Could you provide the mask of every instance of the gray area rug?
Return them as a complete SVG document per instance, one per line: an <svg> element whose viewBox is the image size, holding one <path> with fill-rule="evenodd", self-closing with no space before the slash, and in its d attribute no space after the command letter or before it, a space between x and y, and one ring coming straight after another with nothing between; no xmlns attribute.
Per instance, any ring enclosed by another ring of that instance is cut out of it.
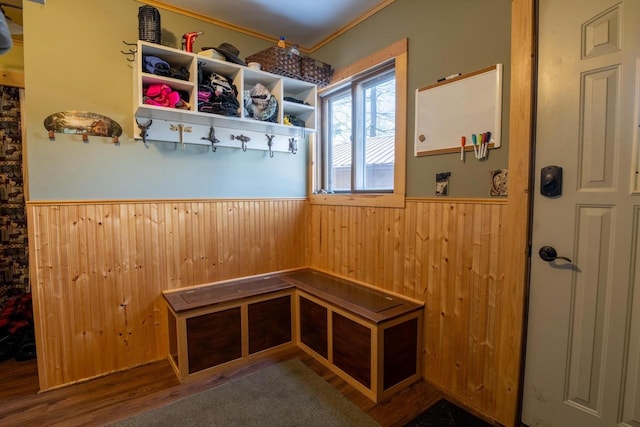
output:
<svg viewBox="0 0 640 427"><path fill-rule="evenodd" d="M354 426L358 427L379 426L376 422L318 375L297 359L293 359L172 403L166 406L133 417L112 425L117 427L138 426L244 426L300 426L309 427Z"/></svg>

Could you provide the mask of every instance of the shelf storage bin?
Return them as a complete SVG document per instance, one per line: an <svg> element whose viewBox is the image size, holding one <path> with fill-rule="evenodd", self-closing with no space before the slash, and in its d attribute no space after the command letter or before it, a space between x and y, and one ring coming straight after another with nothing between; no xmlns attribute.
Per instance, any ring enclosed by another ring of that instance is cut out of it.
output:
<svg viewBox="0 0 640 427"><path fill-rule="evenodd" d="M290 54L286 49L275 46L270 47L245 58L246 62L256 62L261 64L261 69L267 72L284 76L295 78L300 78L301 74L301 59L299 55Z"/></svg>
<svg viewBox="0 0 640 427"><path fill-rule="evenodd" d="M326 86L330 81L333 71L331 65L307 56L296 55L290 53L285 49L275 46L269 48L256 53L245 58L247 62L256 62L261 64L262 70L276 74L315 84L319 86Z"/></svg>
<svg viewBox="0 0 640 427"><path fill-rule="evenodd" d="M309 82L314 83L321 87L329 84L333 71L331 65L310 57L303 57L301 60L301 71L303 80Z"/></svg>

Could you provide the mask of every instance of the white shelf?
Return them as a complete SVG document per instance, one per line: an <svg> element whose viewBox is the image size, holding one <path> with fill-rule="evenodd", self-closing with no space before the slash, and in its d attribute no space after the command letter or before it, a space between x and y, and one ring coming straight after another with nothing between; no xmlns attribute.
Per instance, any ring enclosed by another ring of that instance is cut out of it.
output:
<svg viewBox="0 0 640 427"><path fill-rule="evenodd" d="M168 47L146 42L139 41L135 66L137 70L134 82L134 115L141 124L149 120L155 120L176 124L221 127L226 129L264 133L295 137L304 137L307 133L316 131L316 110L317 88L314 84L249 68L233 63L218 60ZM202 112L198 111L198 74L199 68L208 73L214 72L227 78L238 90L238 100L240 107L237 117ZM264 85L278 102L278 117L275 123L256 120L250 117L244 117L243 98L244 91L252 88L259 83ZM189 109L180 109L144 104L144 89L151 84L165 84L175 90L188 94ZM143 68L145 56L155 56L169 63L172 69L183 67L190 72L189 81L149 73ZM292 115L305 123L304 127L284 125L285 115ZM156 132L149 132L148 136L165 141L175 141L175 135L163 135ZM136 126L134 132L135 138L141 138L140 131ZM287 96L301 101L301 103L283 100Z"/></svg>

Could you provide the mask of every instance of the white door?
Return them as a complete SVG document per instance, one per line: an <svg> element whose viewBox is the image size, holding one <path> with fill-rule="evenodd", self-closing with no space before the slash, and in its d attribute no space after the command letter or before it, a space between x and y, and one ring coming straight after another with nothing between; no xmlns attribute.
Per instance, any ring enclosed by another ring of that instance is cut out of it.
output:
<svg viewBox="0 0 640 427"><path fill-rule="evenodd" d="M536 118L532 248L522 422L530 426L585 427L640 426L640 189L637 157L639 114L640 0L539 0L539 52ZM540 189L553 190L553 174L545 170L546 187L541 186L541 168L560 165L563 177L562 194L554 197L541 195ZM557 253L572 260L544 261L539 255L540 247L554 247Z"/></svg>

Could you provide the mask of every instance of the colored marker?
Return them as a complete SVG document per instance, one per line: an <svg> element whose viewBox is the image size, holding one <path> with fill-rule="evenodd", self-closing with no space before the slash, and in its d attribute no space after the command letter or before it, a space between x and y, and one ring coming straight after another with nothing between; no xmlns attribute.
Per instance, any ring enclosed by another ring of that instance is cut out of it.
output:
<svg viewBox="0 0 640 427"><path fill-rule="evenodd" d="M487 131L486 134L485 140L486 140L487 147L485 151L485 157L486 157L488 149L488 144L490 143L491 139L491 132Z"/></svg>
<svg viewBox="0 0 640 427"><path fill-rule="evenodd" d="M461 73L456 73L439 79L438 78L437 82L441 82L447 80L457 77L461 75Z"/></svg>
<svg viewBox="0 0 640 427"><path fill-rule="evenodd" d="M476 134L472 134L472 143L474 147L475 158L477 159L478 157L477 140Z"/></svg>
<svg viewBox="0 0 640 427"><path fill-rule="evenodd" d="M482 158L486 158L488 141L486 132L485 134L484 132L482 135L481 141L482 139Z"/></svg>
<svg viewBox="0 0 640 427"><path fill-rule="evenodd" d="M464 148L466 144L466 138L467 137L463 136L461 138L461 151L460 153L461 161L464 161Z"/></svg>

